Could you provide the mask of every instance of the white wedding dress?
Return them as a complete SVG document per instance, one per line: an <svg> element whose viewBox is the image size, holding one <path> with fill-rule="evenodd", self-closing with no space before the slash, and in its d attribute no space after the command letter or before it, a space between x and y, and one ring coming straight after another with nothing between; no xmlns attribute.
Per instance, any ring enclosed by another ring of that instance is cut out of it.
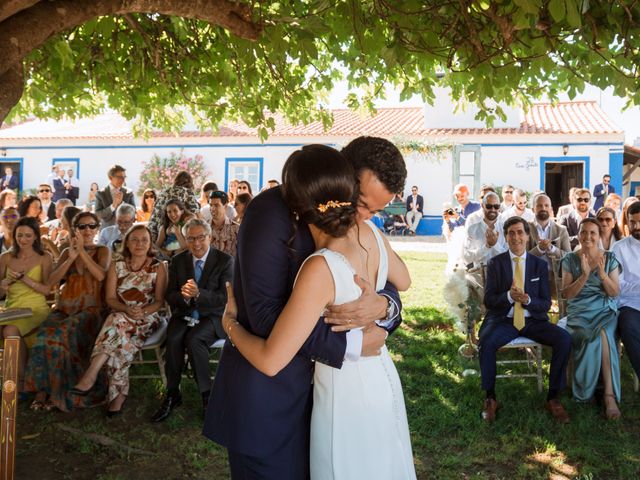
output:
<svg viewBox="0 0 640 480"><path fill-rule="evenodd" d="M341 369L332 368L317 362L315 366L313 407L311 425L310 467L312 480L407 480L416 478L405 406L400 379L387 349L383 347L380 355L375 357L363 357L357 361L345 361ZM323 255L332 273L335 287L335 305L356 300L362 292L353 279L355 272L343 254L323 248L312 255ZM380 253L380 262L375 290L383 289L387 281L388 263L387 253L380 233L374 225L367 222L375 233Z"/></svg>

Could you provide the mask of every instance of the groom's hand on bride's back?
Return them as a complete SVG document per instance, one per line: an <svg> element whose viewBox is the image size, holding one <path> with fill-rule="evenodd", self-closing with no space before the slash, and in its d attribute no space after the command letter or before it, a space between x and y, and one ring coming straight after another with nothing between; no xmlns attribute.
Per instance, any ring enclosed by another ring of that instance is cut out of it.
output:
<svg viewBox="0 0 640 480"><path fill-rule="evenodd" d="M370 326L377 320L386 318L388 302L387 298L381 295L378 295L371 284L357 275L353 275L356 283L362 290L362 295L354 301L339 305L333 305L327 308L324 315L326 323L333 325L332 331L344 331L356 328Z"/></svg>
<svg viewBox="0 0 640 480"><path fill-rule="evenodd" d="M362 357L376 356L380 354L381 349L384 345L388 334L386 330L374 324L373 324L363 330L363 334L361 354Z"/></svg>

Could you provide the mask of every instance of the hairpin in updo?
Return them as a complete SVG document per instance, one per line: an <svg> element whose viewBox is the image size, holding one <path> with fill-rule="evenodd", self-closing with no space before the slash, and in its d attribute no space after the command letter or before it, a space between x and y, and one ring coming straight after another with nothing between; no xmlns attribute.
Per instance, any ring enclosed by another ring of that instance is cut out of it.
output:
<svg viewBox="0 0 640 480"><path fill-rule="evenodd" d="M326 203L322 204L319 204L316 209L322 213L325 213L328 209L333 208L335 208L352 205L352 203L350 202L340 202L331 200Z"/></svg>

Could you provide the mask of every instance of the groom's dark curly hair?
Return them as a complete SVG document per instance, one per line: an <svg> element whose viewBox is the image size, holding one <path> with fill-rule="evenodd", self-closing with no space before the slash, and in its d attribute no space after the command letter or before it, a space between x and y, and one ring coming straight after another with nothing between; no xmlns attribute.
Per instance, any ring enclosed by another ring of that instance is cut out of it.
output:
<svg viewBox="0 0 640 480"><path fill-rule="evenodd" d="M395 145L386 139L378 137L362 136L353 140L340 151L352 165L358 178L363 169L370 169L375 175L385 186L390 193L399 193L403 191L405 185L407 174L406 166L401 153Z"/></svg>

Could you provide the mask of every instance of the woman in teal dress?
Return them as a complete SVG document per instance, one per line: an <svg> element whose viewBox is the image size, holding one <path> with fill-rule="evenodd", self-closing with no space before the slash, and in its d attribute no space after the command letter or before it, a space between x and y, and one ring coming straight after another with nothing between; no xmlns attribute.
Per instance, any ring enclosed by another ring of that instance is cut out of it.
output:
<svg viewBox="0 0 640 480"><path fill-rule="evenodd" d="M592 398L600 377L604 386L604 396L605 414L608 419L616 419L620 417L620 412L617 404L620 400L620 373L619 358L616 346L615 333L617 325L617 308L615 298L619 293L619 282L618 278L621 267L614 254L599 248L600 236L600 226L596 219L586 218L581 222L578 235L580 244L579 250L568 254L562 259L563 279L562 277L563 296L568 299L568 317L567 328L572 338L574 371L573 384L573 396L580 401L587 401Z"/></svg>

